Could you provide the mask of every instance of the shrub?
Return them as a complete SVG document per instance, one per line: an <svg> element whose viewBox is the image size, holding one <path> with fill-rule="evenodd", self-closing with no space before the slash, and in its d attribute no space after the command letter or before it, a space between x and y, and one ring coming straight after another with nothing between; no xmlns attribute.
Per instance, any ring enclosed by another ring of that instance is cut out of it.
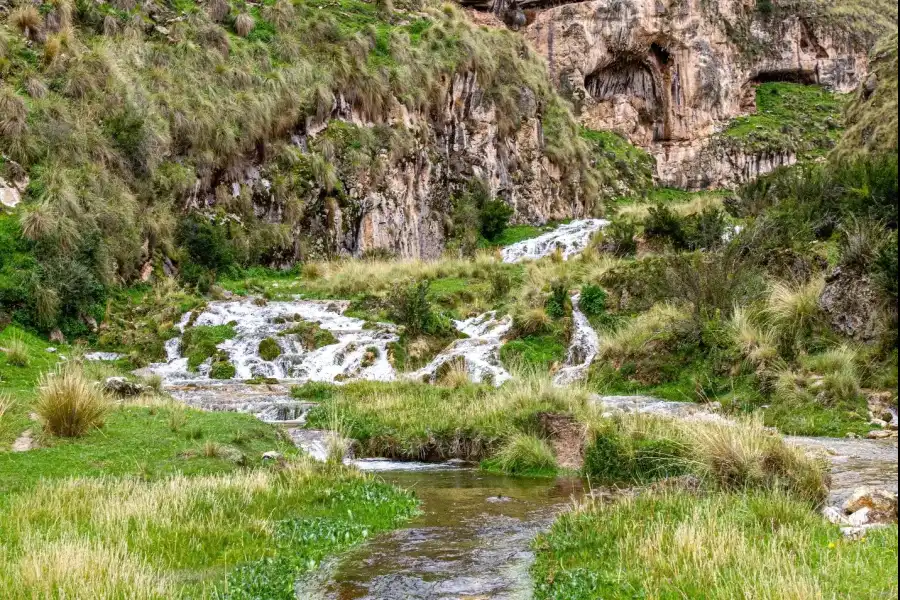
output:
<svg viewBox="0 0 900 600"><path fill-rule="evenodd" d="M253 19L248 13L242 13L235 18L234 27L237 34L242 37L247 37L253 29L255 24Z"/></svg>
<svg viewBox="0 0 900 600"><path fill-rule="evenodd" d="M267 337L260 341L258 348L258 353L261 358L266 361L272 361L281 355L281 349L276 340L270 337Z"/></svg>
<svg viewBox="0 0 900 600"><path fill-rule="evenodd" d="M507 227L509 220L513 214L513 209L505 202L499 199L485 202L480 211L480 230L483 237L490 241L496 241Z"/></svg>
<svg viewBox="0 0 900 600"><path fill-rule="evenodd" d="M637 232L637 226L633 221L625 219L619 219L614 221L603 230L603 249L613 254L618 257L625 257L634 255L637 250L637 243L635 239Z"/></svg>
<svg viewBox="0 0 900 600"><path fill-rule="evenodd" d="M182 266L182 277L190 283L196 284L201 278L205 269L213 273L213 279L215 274L226 272L235 265L235 257L225 227L202 217L192 217L182 221L178 231L177 239L185 249L189 263L194 263L193 267Z"/></svg>
<svg viewBox="0 0 900 600"><path fill-rule="evenodd" d="M493 459L489 461L489 466L511 474L554 474L557 469L557 462L552 449L546 441L533 435L517 432L507 439Z"/></svg>
<svg viewBox="0 0 900 600"><path fill-rule="evenodd" d="M337 339L330 331L322 328L317 323L305 322L299 322L284 331L279 332L278 336L298 335L301 343L306 350L312 350L336 343Z"/></svg>
<svg viewBox="0 0 900 600"><path fill-rule="evenodd" d="M606 309L607 293L600 287L595 285L587 284L582 287L578 302L579 307L583 313L589 316L596 316L604 313Z"/></svg>
<svg viewBox="0 0 900 600"><path fill-rule="evenodd" d="M43 374L38 387L38 396L34 405L34 409L45 429L53 435L65 437L80 437L92 429L101 427L112 406L111 401L98 387L88 379L79 367L73 365L64 367L56 372Z"/></svg>
<svg viewBox="0 0 900 600"><path fill-rule="evenodd" d="M660 204L649 208L647 216L644 220L644 235L649 240L658 240L670 244L677 249L683 249L687 247L686 239L681 220L671 209L664 205Z"/></svg>
<svg viewBox="0 0 900 600"><path fill-rule="evenodd" d="M712 250L722 245L727 225L725 215L719 207L708 207L698 214L685 218L684 236L688 248L694 250Z"/></svg>
<svg viewBox="0 0 900 600"><path fill-rule="evenodd" d="M777 282L772 286L767 305L767 317L781 344L782 351L789 355L805 348L807 343L811 341L823 325L823 315L819 302L825 283L823 278L817 277L804 284L794 285L783 282Z"/></svg>
<svg viewBox="0 0 900 600"><path fill-rule="evenodd" d="M842 266L863 271L868 271L870 267L882 253L885 246L889 244L890 234L881 223L861 220L854 218L841 227L840 254L840 261Z"/></svg>
<svg viewBox="0 0 900 600"><path fill-rule="evenodd" d="M566 283L562 281L556 281L551 284L550 296L547 299L545 305L546 314L553 319L559 319L567 315L569 299L568 291L568 287Z"/></svg>
<svg viewBox="0 0 900 600"><path fill-rule="evenodd" d="M417 282L413 282L401 287L391 294L388 300L388 305L391 316L397 323L405 326L407 334L414 337L426 332L433 317L430 303L427 298L430 285L430 281L424 280Z"/></svg>
<svg viewBox="0 0 900 600"><path fill-rule="evenodd" d="M7 364L18 367L27 367L30 360L28 347L24 339L21 334L17 333L10 336L6 343L6 347L1 349L5 352Z"/></svg>
<svg viewBox="0 0 900 600"><path fill-rule="evenodd" d="M491 286L491 298L495 300L500 300L506 297L509 293L513 286L513 280L512 275L507 269L495 269L490 272L489 278Z"/></svg>

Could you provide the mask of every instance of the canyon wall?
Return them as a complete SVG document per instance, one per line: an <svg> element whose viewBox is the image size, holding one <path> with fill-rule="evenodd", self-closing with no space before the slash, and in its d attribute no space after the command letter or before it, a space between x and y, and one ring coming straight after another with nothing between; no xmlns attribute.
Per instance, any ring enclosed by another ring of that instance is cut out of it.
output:
<svg viewBox="0 0 900 600"><path fill-rule="evenodd" d="M652 153L657 160L660 184L692 188L732 185L794 161L793 156L738 156L734 150L725 151L712 143L715 135L734 117L754 111L754 84L771 80L821 84L841 93L853 90L866 73L867 41L849 30L830 25L828 20L803 17L801 10L761 13L755 1L731 0L596 0L537 10L524 34L547 57L551 74L564 94L571 99L583 123L590 128L615 130Z"/></svg>

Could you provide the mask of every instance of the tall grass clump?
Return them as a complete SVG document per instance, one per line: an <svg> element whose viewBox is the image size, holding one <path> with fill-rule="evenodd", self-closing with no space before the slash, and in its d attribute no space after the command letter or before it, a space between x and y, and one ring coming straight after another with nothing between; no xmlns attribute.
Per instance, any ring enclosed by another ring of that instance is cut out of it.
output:
<svg viewBox="0 0 900 600"><path fill-rule="evenodd" d="M86 377L80 367L67 365L54 372L44 373L38 387L38 395L34 405L34 409L46 431L54 435L64 437L81 437L94 428L102 427L106 417L112 408L112 402L98 387Z"/></svg>
<svg viewBox="0 0 900 600"><path fill-rule="evenodd" d="M822 327L824 319L819 300L825 285L824 277L816 277L804 283L794 285L784 282L776 282L772 285L767 304L767 320L777 336L784 352L792 353L803 348Z"/></svg>
<svg viewBox="0 0 900 600"><path fill-rule="evenodd" d="M489 468L494 468L506 473L522 475L547 475L555 473L557 469L557 461L553 451L548 442L534 435L523 433L515 433L506 441L493 458L489 462Z"/></svg>
<svg viewBox="0 0 900 600"><path fill-rule="evenodd" d="M0 348L4 353L6 357L7 364L18 367L28 367L30 359L28 347L21 333L15 333L6 340L5 347Z"/></svg>

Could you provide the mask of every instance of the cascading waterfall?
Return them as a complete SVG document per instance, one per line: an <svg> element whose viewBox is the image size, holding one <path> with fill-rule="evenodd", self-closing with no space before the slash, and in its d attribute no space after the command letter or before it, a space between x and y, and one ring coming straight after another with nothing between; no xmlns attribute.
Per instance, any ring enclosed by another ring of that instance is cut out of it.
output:
<svg viewBox="0 0 900 600"><path fill-rule="evenodd" d="M579 304L580 294L573 294L572 298L573 314L573 331L565 362L552 380L555 385L564 386L584 379L590 366L599 352L599 338L586 316L581 310Z"/></svg>
<svg viewBox="0 0 900 600"><path fill-rule="evenodd" d="M454 327L468 337L456 340L424 367L407 376L415 380L434 382L444 365L458 361L463 363L470 379L476 383L489 382L497 387L512 377L502 365L499 358L499 349L502 343L502 337L508 333L512 326L512 318L508 315L498 319L495 310L461 321L454 321Z"/></svg>
<svg viewBox="0 0 900 600"><path fill-rule="evenodd" d="M343 315L348 303L344 301L311 301L305 300L270 302L260 305L250 300L212 302L193 321L194 327L233 324L236 335L217 346L226 352L236 371L234 379L243 380L259 377L291 380L332 382L353 379L391 381L397 377L388 359L388 345L398 339L394 326L387 324L375 324ZM167 383L209 380L209 361L199 367L196 373L189 371L186 357L180 356L181 337L169 340L166 344L167 362L151 365L151 370L162 376ZM297 334L287 332L298 322L314 323L334 336L336 343L311 350L305 349ZM282 353L269 362L258 355L259 343L266 338L274 338ZM183 332L191 317L190 312L181 319L178 327Z"/></svg>
<svg viewBox="0 0 900 600"><path fill-rule="evenodd" d="M501 250L502 260L507 263L513 263L525 260L536 260L550 255L558 250L564 260L583 252L595 233L610 223L603 219L583 219L564 224L549 232L537 237L519 242L506 247Z"/></svg>

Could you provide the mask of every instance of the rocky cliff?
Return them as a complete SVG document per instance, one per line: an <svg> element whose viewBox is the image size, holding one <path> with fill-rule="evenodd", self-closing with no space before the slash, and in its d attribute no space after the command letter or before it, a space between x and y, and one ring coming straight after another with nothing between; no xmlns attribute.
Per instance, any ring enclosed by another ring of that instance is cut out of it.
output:
<svg viewBox="0 0 900 600"><path fill-rule="evenodd" d="M308 243L297 253L309 255L387 253L405 258L435 258L442 254L453 231L453 198L474 181L484 183L491 197L504 199L514 210L514 221L536 223L591 214L598 199L587 174L583 155L574 154L575 163L567 165L554 161L546 150L545 123L555 126L535 92L525 86L515 92L520 119L513 130L504 133L498 106L487 95L473 72L449 77L441 105L427 114L395 103L386 118L373 123L340 96L325 119L311 120L292 138L296 152L310 156L325 154L334 167L335 185L312 185L307 191L307 209L293 236ZM241 175L228 182L233 198L249 192L256 217L274 223L284 222L284 207L271 184L282 168L277 162L248 167ZM215 189L192 199L195 208L216 206ZM371 136L370 144L358 141Z"/></svg>
<svg viewBox="0 0 900 600"><path fill-rule="evenodd" d="M749 156L713 143L716 134L734 117L753 111L754 85L763 81L788 81L821 84L841 93L853 90L866 75L866 53L872 37L858 28L851 17L840 19L828 18L817 5L783 7L743 0L599 0L538 9L524 35L547 57L551 73L565 95L571 98L582 121L591 128L616 130L650 151L657 160L660 183L690 188L734 184L795 160L789 152ZM879 27L896 27L896 2L882 10Z"/></svg>

